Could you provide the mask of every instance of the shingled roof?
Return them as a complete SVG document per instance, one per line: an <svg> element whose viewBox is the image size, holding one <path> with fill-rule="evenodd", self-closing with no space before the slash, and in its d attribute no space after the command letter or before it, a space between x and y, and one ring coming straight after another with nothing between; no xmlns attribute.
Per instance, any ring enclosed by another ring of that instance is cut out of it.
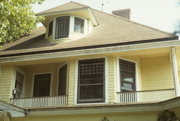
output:
<svg viewBox="0 0 180 121"><path fill-rule="evenodd" d="M79 49L93 48L102 47L113 46L125 44L132 44L139 43L152 42L161 41L172 40L177 39L177 36L149 27L136 23L122 17L117 16L100 11L91 8L92 13L93 12L94 16L99 24L98 26L94 27L93 31L85 37L81 38L77 40L61 43L56 43L48 41L44 39L45 29L44 27L39 28L29 35L29 37L24 37L11 44L4 47L0 52L0 56L4 56L20 54L44 52L51 51L51 50L55 51ZM75 2L70 2L68 3L40 13L41 14L47 14L64 10L68 10L67 6L72 6L68 9L71 9L87 7Z"/></svg>

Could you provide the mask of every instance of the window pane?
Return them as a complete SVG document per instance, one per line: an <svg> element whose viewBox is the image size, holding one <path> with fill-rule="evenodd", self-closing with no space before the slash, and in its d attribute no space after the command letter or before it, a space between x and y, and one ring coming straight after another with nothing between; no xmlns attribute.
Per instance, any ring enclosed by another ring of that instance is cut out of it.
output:
<svg viewBox="0 0 180 121"><path fill-rule="evenodd" d="M50 92L50 84L51 74L42 74L38 75L35 75L34 86L34 90L33 95L34 97L49 96Z"/></svg>
<svg viewBox="0 0 180 121"><path fill-rule="evenodd" d="M78 93L78 102L84 103L85 102L100 102L104 101L104 59L94 59L92 60L85 60L79 61L79 76Z"/></svg>
<svg viewBox="0 0 180 121"><path fill-rule="evenodd" d="M53 22L52 20L49 24L48 37L52 35L53 27Z"/></svg>
<svg viewBox="0 0 180 121"><path fill-rule="evenodd" d="M58 95L66 95L66 88L67 74L67 64L65 65L59 69L59 84Z"/></svg>
<svg viewBox="0 0 180 121"><path fill-rule="evenodd" d="M69 27L70 17L68 16L63 16L65 17L60 17L56 19L56 32L55 36L56 40L58 38L65 38L69 36Z"/></svg>
<svg viewBox="0 0 180 121"><path fill-rule="evenodd" d="M15 89L14 98L20 98L21 94L22 94L22 90L23 86L24 75L19 72L16 72L16 76Z"/></svg>
<svg viewBox="0 0 180 121"><path fill-rule="evenodd" d="M80 33L84 33L84 20L80 18L75 18L74 25L74 32Z"/></svg>
<svg viewBox="0 0 180 121"><path fill-rule="evenodd" d="M121 88L121 91L134 91L136 90L135 83L135 63L124 60L120 60L120 76L121 86L120 84Z"/></svg>

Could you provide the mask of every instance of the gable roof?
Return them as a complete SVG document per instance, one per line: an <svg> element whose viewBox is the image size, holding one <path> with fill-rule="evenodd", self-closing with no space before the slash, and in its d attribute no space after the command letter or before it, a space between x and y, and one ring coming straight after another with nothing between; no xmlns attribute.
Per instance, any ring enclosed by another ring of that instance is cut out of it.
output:
<svg viewBox="0 0 180 121"><path fill-rule="evenodd" d="M0 56L10 56L18 54L36 53L40 52L55 51L79 49L102 47L113 46L125 44L131 44L149 42L161 41L172 40L177 39L177 36L168 33L149 27L136 23L124 18L117 16L105 13L104 12L93 9L91 9L95 17L99 24L98 26L94 27L93 32L84 37L77 40L65 42L63 43L56 43L48 41L42 36L37 35L36 37L32 36L31 38L20 38L22 39L16 41L14 45L7 48L1 50L0 52ZM71 2L64 5L67 6L75 6L71 8L73 8L82 6L75 2ZM39 30L38 28L36 32L39 33L45 34L45 31L38 31ZM57 8L61 9L65 7L63 6L60 7L56 7L56 11L58 11ZM52 9L46 11L46 13L51 12L54 10Z"/></svg>

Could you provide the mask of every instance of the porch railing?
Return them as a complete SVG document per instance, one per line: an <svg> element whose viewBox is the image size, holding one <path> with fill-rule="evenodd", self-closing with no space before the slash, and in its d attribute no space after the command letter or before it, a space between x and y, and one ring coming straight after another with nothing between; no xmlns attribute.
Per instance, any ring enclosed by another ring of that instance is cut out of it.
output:
<svg viewBox="0 0 180 121"><path fill-rule="evenodd" d="M175 97L175 90L173 89L163 89L161 90L149 90L143 91L127 92L117 92L117 97L119 101L117 102L124 103L138 103L157 102L167 100Z"/></svg>
<svg viewBox="0 0 180 121"><path fill-rule="evenodd" d="M15 99L11 99L11 103L17 106L25 108L32 108L47 107L52 107L59 106L63 106L67 105L67 96L56 96L54 97L39 97L25 98Z"/></svg>

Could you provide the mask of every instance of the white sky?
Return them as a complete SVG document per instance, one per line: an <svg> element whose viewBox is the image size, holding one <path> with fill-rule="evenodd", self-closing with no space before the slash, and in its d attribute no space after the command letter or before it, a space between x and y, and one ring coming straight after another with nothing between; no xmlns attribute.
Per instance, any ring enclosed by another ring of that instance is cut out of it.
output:
<svg viewBox="0 0 180 121"><path fill-rule="evenodd" d="M101 6L102 2L103 1L104 5L104 7L103 11L106 12L111 13L112 10L115 10L129 8L131 9L131 20L149 26L165 31L169 32L173 32L177 25L178 21L180 22L180 3L178 6L178 0L77 0L73 0L73 1L78 2L82 4L84 4L96 9L101 10ZM39 12L56 6L69 2L71 0L47 0L40 5L35 5L34 4L33 9L35 12Z"/></svg>

